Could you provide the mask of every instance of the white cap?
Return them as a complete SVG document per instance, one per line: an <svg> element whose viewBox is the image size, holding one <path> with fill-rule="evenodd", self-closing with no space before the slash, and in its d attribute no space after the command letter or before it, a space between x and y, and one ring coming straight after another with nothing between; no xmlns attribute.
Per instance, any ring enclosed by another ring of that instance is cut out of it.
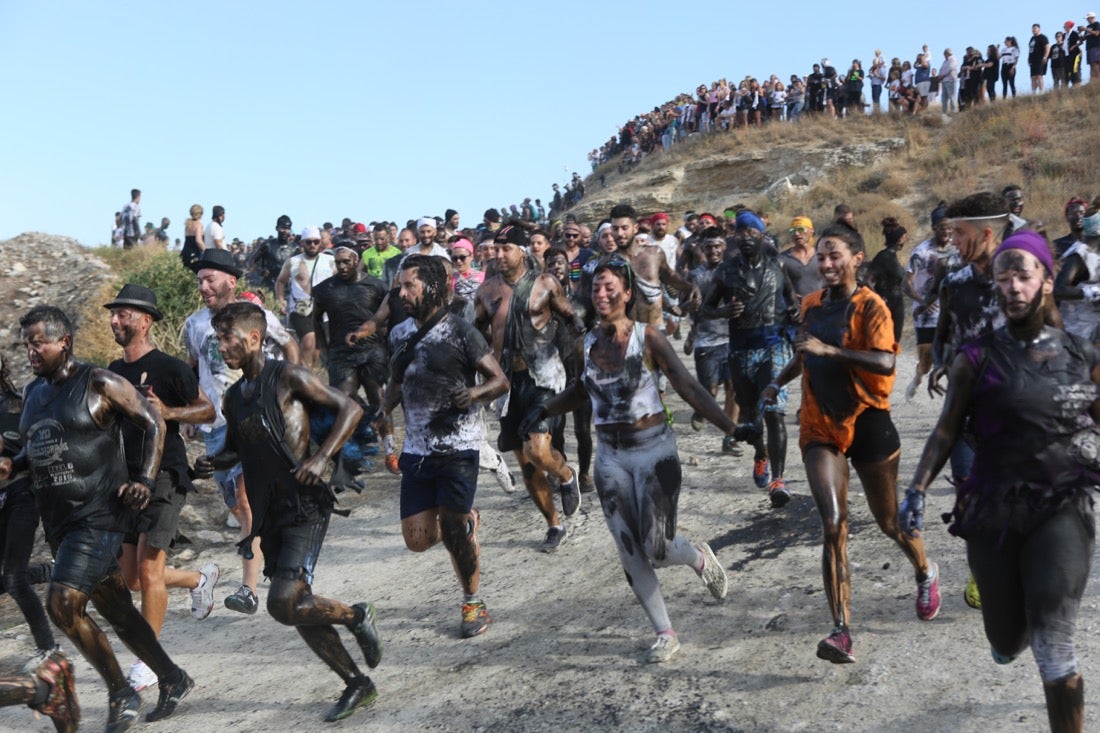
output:
<svg viewBox="0 0 1100 733"><path fill-rule="evenodd" d="M437 228L437 223L435 219L431 217L422 217L417 220L417 230L425 226L429 226L433 228L433 229Z"/></svg>
<svg viewBox="0 0 1100 733"><path fill-rule="evenodd" d="M1096 17L1096 13L1092 11L1090 11L1086 14L1085 18L1087 19Z"/></svg>
<svg viewBox="0 0 1100 733"><path fill-rule="evenodd" d="M320 240L321 236L320 229L315 226L307 226L301 231L300 238L303 240Z"/></svg>

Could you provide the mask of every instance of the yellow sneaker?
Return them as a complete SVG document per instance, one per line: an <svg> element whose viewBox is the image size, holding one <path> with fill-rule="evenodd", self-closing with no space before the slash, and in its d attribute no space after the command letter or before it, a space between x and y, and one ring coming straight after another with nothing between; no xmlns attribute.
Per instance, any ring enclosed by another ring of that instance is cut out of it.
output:
<svg viewBox="0 0 1100 733"><path fill-rule="evenodd" d="M964 599L968 606L975 609L981 609L981 600L980 593L973 575L971 574L967 582L964 593Z"/></svg>

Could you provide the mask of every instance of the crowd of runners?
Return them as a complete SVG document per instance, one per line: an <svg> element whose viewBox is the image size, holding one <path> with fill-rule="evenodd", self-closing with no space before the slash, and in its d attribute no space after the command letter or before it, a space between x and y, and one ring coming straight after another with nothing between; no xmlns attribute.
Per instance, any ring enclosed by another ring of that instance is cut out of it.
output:
<svg viewBox="0 0 1100 733"><path fill-rule="evenodd" d="M159 643L170 588L188 588L196 620L211 614L221 569L212 562L194 570L169 567L166 560L192 480L213 479L240 530L241 584L221 601L232 612L256 614L260 574L270 579L265 608L277 622L292 627L346 686L324 720L336 721L373 702L379 692L356 658L373 670L383 658L374 605L314 595L312 578L339 492L361 487L375 449L400 485L400 527L409 551L445 546L460 589L457 634L466 639L487 632L493 620L480 586L478 485L482 471L510 493L517 474L545 525L532 545L549 554L569 546L570 522L588 495L598 501L631 588L656 635L645 661L664 663L681 649L655 570L668 565L689 565L715 600L726 597L728 577L713 549L676 528L681 471L676 432L664 395L670 387L692 407L691 431L715 425L731 462L751 450L752 478L777 512L788 503L786 413L797 411L799 452L822 524L822 577L831 619L815 654L832 663L855 662L847 541L850 468L854 468L880 530L894 540L914 570L916 616L930 622L940 611L939 571L923 544L925 490L948 461L957 496L948 531L963 538L972 576L965 598L982 613L994 661L1005 664L1030 647L1040 670L1052 731L1083 730L1083 684L1074 649L1076 615L1090 568L1094 534L1091 491L1100 479L1098 327L1100 323L1100 202L1074 198L1065 207L1067 234L1051 241L1027 222L1020 186L939 203L929 214L930 236L899 261L908 233L893 218L881 222L885 248L871 260L850 208L841 203L828 223L798 215L778 231L761 214L737 205L719 215L687 213L677 228L664 211L644 215L618 204L591 228L567 215L555 227L489 210L476 227L460 228L457 211L396 225L344 223L336 240L283 214L257 252L258 288L230 250L214 247L182 249L204 305L182 323L187 360L164 354L149 340L150 325L161 319L155 283L127 283L105 307L122 356L104 369L82 363L70 316L50 305L31 308L18 323L34 382L18 390L0 363L2 582L28 620L37 649L24 675L0 679L0 704L28 704L73 731L80 720L72 673L47 618L102 677L109 691L108 731L126 731L142 714L141 690L157 685L158 701L145 720L170 717L195 683ZM891 417L891 400L908 295L920 366L904 393L910 400L926 377L929 392L944 395L943 411L909 483L898 489L901 443ZM85 611L89 600L138 659L126 675L101 627ZM55 559L52 565L28 567L39 517ZM202 437L204 455L189 466L184 436ZM566 452L564 427L571 412L577 455ZM801 405L788 404L787 384L801 378ZM487 436L485 412L499 418L499 434ZM45 608L31 586L48 582ZM676 352L675 342L693 359L694 375Z"/></svg>

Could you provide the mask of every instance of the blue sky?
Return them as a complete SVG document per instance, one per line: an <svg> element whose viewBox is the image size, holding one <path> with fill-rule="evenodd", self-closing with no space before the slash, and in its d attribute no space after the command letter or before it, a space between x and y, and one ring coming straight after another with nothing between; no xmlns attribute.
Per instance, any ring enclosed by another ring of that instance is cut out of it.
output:
<svg viewBox="0 0 1100 733"><path fill-rule="evenodd" d="M984 46L1014 34L1025 49L1031 23L1039 21L1050 38L1066 19L1081 21L1091 6L1006 0L995 4L932 2L909 4L836 2L832 3L634 2L384 2L36 2L0 1L0 77L7 101L0 123L0 240L31 230L71 236L90 246L107 242L114 213L127 202L131 187L142 188L144 221L172 218L171 237L179 237L190 204L226 206L226 236L247 239L272 233L276 217L288 212L297 228L343 218L404 220L455 208L471 226L485 209L536 197L550 199L550 184L587 169L586 153L612 136L623 121L705 81L808 72L812 63L827 55L842 72L854 57L868 62L877 46L891 56L912 59L926 42L938 61L944 47ZM1021 67L1016 86L1027 87L1027 71Z"/></svg>

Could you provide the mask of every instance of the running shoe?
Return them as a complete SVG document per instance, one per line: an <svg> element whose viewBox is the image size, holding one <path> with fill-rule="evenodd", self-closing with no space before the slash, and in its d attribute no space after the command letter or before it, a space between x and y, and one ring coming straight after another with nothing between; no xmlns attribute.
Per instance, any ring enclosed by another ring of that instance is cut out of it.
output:
<svg viewBox="0 0 1100 733"><path fill-rule="evenodd" d="M969 607L980 610L982 605L981 598L974 576L971 574L966 584L964 594L964 600Z"/></svg>
<svg viewBox="0 0 1100 733"><path fill-rule="evenodd" d="M22 668L22 672L29 674L34 673L43 662L53 653L61 653L61 646L56 644L50 648L40 648L35 651Z"/></svg>
<svg viewBox="0 0 1100 733"><path fill-rule="evenodd" d="M226 527L233 529L240 529L241 525L239 521L234 514L230 512L227 517L226 522Z"/></svg>
<svg viewBox="0 0 1100 733"><path fill-rule="evenodd" d="M561 497L562 507L563 512L566 517L572 517L577 511L579 507L581 499L577 473L573 470L573 476L569 481L560 485L558 489Z"/></svg>
<svg viewBox="0 0 1100 733"><path fill-rule="evenodd" d="M142 660L138 659L132 665L127 676L127 682L134 690L139 692L148 687L155 685L158 681L157 675Z"/></svg>
<svg viewBox="0 0 1100 733"><path fill-rule="evenodd" d="M386 455L385 460L385 465L389 473L398 476L402 474L399 466L398 455L391 453Z"/></svg>
<svg viewBox="0 0 1100 733"><path fill-rule="evenodd" d="M646 663L663 663L669 661L679 650L681 646L676 635L673 633L668 634L659 634L655 642L649 649L646 655Z"/></svg>
<svg viewBox="0 0 1100 733"><path fill-rule="evenodd" d="M461 634L462 638L471 638L485 632L491 622L490 616L487 610L486 604L482 601L474 603L464 603L462 609Z"/></svg>
<svg viewBox="0 0 1100 733"><path fill-rule="evenodd" d="M837 664L852 663L856 661L852 651L852 637L847 627L840 625L827 637L819 642L817 649L817 657Z"/></svg>
<svg viewBox="0 0 1100 733"><path fill-rule="evenodd" d="M234 593L226 597L224 603L225 607L231 610L251 615L256 613L258 609L258 599L255 593L247 586L242 584Z"/></svg>
<svg viewBox="0 0 1100 733"><path fill-rule="evenodd" d="M516 489L514 477L510 471L503 457L498 454L498 461L497 465L493 470L493 474L501 489L506 493L514 493Z"/></svg>
<svg viewBox="0 0 1100 733"><path fill-rule="evenodd" d="M567 530L564 524L559 527L552 526L548 530L545 538L541 546L541 550L545 553L554 553L564 541L567 536Z"/></svg>
<svg viewBox="0 0 1100 733"><path fill-rule="evenodd" d="M369 706L375 702L378 696L377 689L369 677L361 676L348 685L335 705L329 710L324 719L325 722L335 722L351 716L357 709Z"/></svg>
<svg viewBox="0 0 1100 733"><path fill-rule="evenodd" d="M706 422L702 415L698 412L693 412L691 418L691 426L693 430L697 432L701 430L704 426Z"/></svg>
<svg viewBox="0 0 1100 733"><path fill-rule="evenodd" d="M994 662L999 665L1006 665L1012 663L1016 657L1015 655L1004 655L1000 653L995 649L991 647L991 655Z"/></svg>
<svg viewBox="0 0 1100 733"><path fill-rule="evenodd" d="M75 689L75 677L71 663L58 648L46 654L34 671L34 676L46 684L48 689L46 700L32 708L51 718L58 733L72 733L77 730L81 716Z"/></svg>
<svg viewBox="0 0 1100 733"><path fill-rule="evenodd" d="M939 613L941 602L938 584L939 576L937 563L929 563L929 571L925 580L918 582L916 605L916 611L919 619L927 621L934 619Z"/></svg>
<svg viewBox="0 0 1100 733"><path fill-rule="evenodd" d="M220 576L220 567L215 563L211 562L204 564L200 570L200 583L190 591L192 602L191 615L198 620L203 620L209 616L214 606L214 589Z"/></svg>
<svg viewBox="0 0 1100 733"><path fill-rule="evenodd" d="M708 590L715 599L721 600L726 596L728 589L728 580L724 569L717 559L709 544L704 542L696 545L696 549L702 554L704 564L698 574L703 580Z"/></svg>
<svg viewBox="0 0 1100 733"><path fill-rule="evenodd" d="M919 385L915 377L907 387L905 393L905 400L908 402L913 400L916 394Z"/></svg>
<svg viewBox="0 0 1100 733"><path fill-rule="evenodd" d="M375 669L382 659L383 645L376 623L376 610L372 603L364 602L353 605L353 608L362 611L363 619L348 628L355 638L363 653L368 667Z"/></svg>
<svg viewBox="0 0 1100 733"><path fill-rule="evenodd" d="M130 729L140 715L143 705L141 698L137 692L131 688L127 688L109 697L109 712L105 733L122 733Z"/></svg>
<svg viewBox="0 0 1100 733"><path fill-rule="evenodd" d="M780 508L786 505L793 496L782 478L778 478L770 483L768 490L769 499L773 508Z"/></svg>
<svg viewBox="0 0 1100 733"><path fill-rule="evenodd" d="M767 456L762 458L754 459L753 478L755 485L759 488L764 488L768 487L770 475Z"/></svg>
<svg viewBox="0 0 1100 733"><path fill-rule="evenodd" d="M722 452L737 457L742 456L744 452L742 447L733 436L728 435L723 438L722 445Z"/></svg>
<svg viewBox="0 0 1100 733"><path fill-rule="evenodd" d="M580 477L579 484L581 493L590 493L596 490L592 477L588 474L581 474Z"/></svg>
<svg viewBox="0 0 1100 733"><path fill-rule="evenodd" d="M153 722L170 717L175 711L179 703L194 688L194 680L180 667L178 681L174 683L160 683L158 703L154 709L146 715L146 721Z"/></svg>

